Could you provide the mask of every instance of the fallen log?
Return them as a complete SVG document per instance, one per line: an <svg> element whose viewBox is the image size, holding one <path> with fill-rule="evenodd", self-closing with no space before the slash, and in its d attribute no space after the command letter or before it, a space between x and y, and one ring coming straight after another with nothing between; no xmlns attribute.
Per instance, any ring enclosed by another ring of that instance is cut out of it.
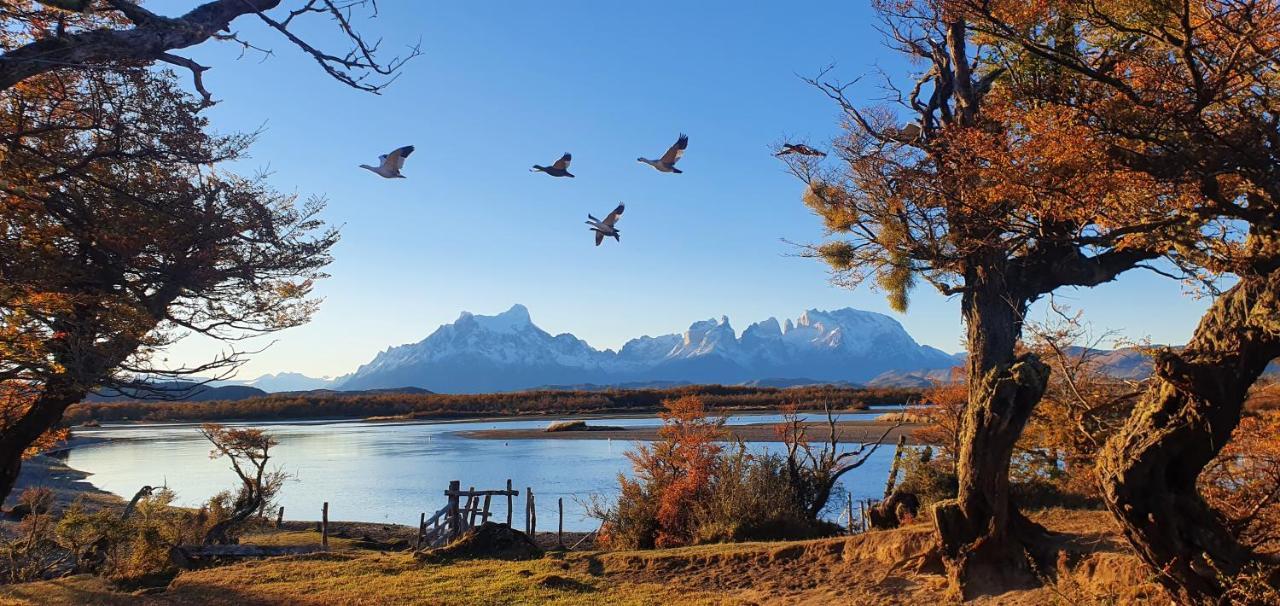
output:
<svg viewBox="0 0 1280 606"><path fill-rule="evenodd" d="M322 551L322 545L281 546L233 545L190 545L176 546L170 549L169 558L174 565L183 569L194 569L214 564L221 561L315 553Z"/></svg>

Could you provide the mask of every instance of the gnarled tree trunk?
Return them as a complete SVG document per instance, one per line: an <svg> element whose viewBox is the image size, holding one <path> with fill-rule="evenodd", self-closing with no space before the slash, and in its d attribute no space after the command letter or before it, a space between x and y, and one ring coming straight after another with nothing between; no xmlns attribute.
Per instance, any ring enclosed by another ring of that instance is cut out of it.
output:
<svg viewBox="0 0 1280 606"><path fill-rule="evenodd" d="M969 397L959 439L961 446L956 466L959 488L956 500L940 502L934 508L936 530L951 579L963 598L1036 582L1025 555L1043 536L1044 530L1021 515L1011 501L1008 471L1013 448L1046 388L1049 369L1032 354L1014 355L1028 301L1011 299L1000 272L974 270L966 283L976 287L966 292L961 303L969 338Z"/></svg>
<svg viewBox="0 0 1280 606"><path fill-rule="evenodd" d="M1157 572L1157 579L1181 604L1214 603L1224 594L1220 576L1237 574L1253 555L1228 530L1221 517L1199 496L1196 481L1206 465L1221 451L1239 422L1248 390L1273 359L1280 355L1280 272L1272 271L1269 275L1246 277L1219 297L1203 317L1186 349L1178 353L1168 352L1156 357L1153 383L1122 430L1107 443L1098 462L1105 501L1142 559Z"/></svg>
<svg viewBox="0 0 1280 606"><path fill-rule="evenodd" d="M49 383L24 415L0 435L0 503L4 502L16 484L20 473L23 455L29 447L47 431L59 422L67 407L82 400L87 394L87 390L53 383Z"/></svg>

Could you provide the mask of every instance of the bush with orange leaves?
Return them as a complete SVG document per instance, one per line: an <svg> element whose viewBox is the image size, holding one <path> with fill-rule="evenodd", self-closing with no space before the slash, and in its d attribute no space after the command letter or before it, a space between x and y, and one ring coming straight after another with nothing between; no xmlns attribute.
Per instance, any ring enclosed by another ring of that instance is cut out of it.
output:
<svg viewBox="0 0 1280 606"><path fill-rule="evenodd" d="M621 494L616 519L607 520L601 533L606 542L630 544L637 547L667 547L691 543L693 536L693 503L709 498L714 467L723 447L716 441L724 437L723 425L726 419L708 417L702 400L694 396L687 396L664 402L665 411L660 414L663 424L659 432L660 439L647 445L640 445L626 454L633 464L635 479L619 476Z"/></svg>
<svg viewBox="0 0 1280 606"><path fill-rule="evenodd" d="M724 417L709 417L702 399L694 395L664 401L660 439L626 453L633 465L634 478L619 474L620 493L616 503L609 505L596 500L589 508L594 516L602 520L600 543L613 548L665 548L698 543L760 539L805 538L831 533L833 527L804 514L788 481L785 458L776 454L749 454L741 443L726 450L721 441L725 439Z"/></svg>

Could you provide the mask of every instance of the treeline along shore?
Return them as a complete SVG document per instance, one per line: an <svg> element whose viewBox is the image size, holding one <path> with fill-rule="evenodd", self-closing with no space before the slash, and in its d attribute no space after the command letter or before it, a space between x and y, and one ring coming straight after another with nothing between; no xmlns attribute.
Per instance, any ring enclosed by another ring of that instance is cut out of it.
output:
<svg viewBox="0 0 1280 606"><path fill-rule="evenodd" d="M350 394L329 391L281 394L235 401L188 402L141 400L83 403L71 406L63 417L67 426L94 422L186 422L252 420L357 419L400 420L577 414L645 414L659 411L664 400L690 395L700 396L711 410L770 410L794 405L803 409L820 409L828 405L835 410L856 410L872 405L901 404L919 400L920 390L897 388L856 388L825 386L781 388L711 385L701 385L659 389L626 389L591 391L546 390L481 394L412 394L408 393Z"/></svg>

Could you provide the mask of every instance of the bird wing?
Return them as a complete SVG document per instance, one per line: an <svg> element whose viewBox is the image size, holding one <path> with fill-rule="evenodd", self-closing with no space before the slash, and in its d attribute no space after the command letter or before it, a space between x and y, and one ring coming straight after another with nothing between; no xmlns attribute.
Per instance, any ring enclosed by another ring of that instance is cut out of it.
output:
<svg viewBox="0 0 1280 606"><path fill-rule="evenodd" d="M383 167L393 169L397 171L403 168L405 160L414 150L414 145L400 147L386 155L379 157Z"/></svg>
<svg viewBox="0 0 1280 606"><path fill-rule="evenodd" d="M562 157L557 160L552 166L553 169L562 170L567 170L569 167L572 160L572 157L570 153L565 153Z"/></svg>
<svg viewBox="0 0 1280 606"><path fill-rule="evenodd" d="M612 227L621 216L625 208L625 204L621 203L609 214L605 217L603 224L607 226Z"/></svg>
<svg viewBox="0 0 1280 606"><path fill-rule="evenodd" d="M781 156L791 154L797 152L797 146L787 143L783 143L782 148L774 155Z"/></svg>
<svg viewBox="0 0 1280 606"><path fill-rule="evenodd" d="M682 156L688 144L688 135L681 133L676 141L660 159L661 162L670 165L676 163Z"/></svg>
<svg viewBox="0 0 1280 606"><path fill-rule="evenodd" d="M602 243L604 236L603 232L596 230L595 233L595 245L598 246Z"/></svg>

